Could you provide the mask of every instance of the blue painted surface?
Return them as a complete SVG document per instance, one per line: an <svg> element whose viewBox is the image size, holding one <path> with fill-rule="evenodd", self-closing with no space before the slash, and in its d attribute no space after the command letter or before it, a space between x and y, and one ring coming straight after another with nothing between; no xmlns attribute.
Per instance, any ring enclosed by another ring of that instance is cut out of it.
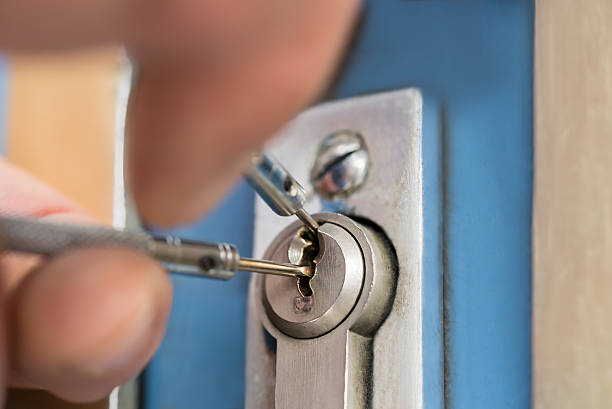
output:
<svg viewBox="0 0 612 409"><path fill-rule="evenodd" d="M438 102L426 93L423 97L423 135L422 146L423 168L423 231L424 235L423 258L423 321L422 325L423 353L423 376L424 400L427 404L427 409L435 408L440 409L444 407L444 355L443 351L444 339L442 302L443 304L443 224L444 218L443 209L444 190L442 161L443 159L442 110Z"/></svg>
<svg viewBox="0 0 612 409"><path fill-rule="evenodd" d="M166 335L161 347L145 373L143 381L144 389L142 407L149 409L179 409L204 408L219 409L242 408L244 404L245 319L247 291L249 274L238 273L232 280L225 282L177 275L173 277L174 291L173 307ZM241 184L218 209L210 213L206 220L193 226L172 231L179 237L212 241L226 241L236 244L242 255L248 257L252 247L253 215L253 192L247 185Z"/></svg>
<svg viewBox="0 0 612 409"><path fill-rule="evenodd" d="M334 94L339 98L412 86L420 87L425 93L424 119L425 283L425 318L423 331L425 365L425 405L426 409L451 408L487 409L528 408L531 400L530 318L531 298L532 82L533 4L532 0L373 0L369 2L359 35ZM175 306L166 339L145 377L145 408L230 408L243 406L244 329L246 282L218 283L177 277ZM252 195L242 187L210 220L187 231L192 238L235 241L241 249L249 249L252 232ZM438 310L440 265L443 264L445 309ZM440 331L444 331L446 378L442 380ZM446 316L445 329L441 328L439 315ZM444 120L435 121L441 112Z"/></svg>

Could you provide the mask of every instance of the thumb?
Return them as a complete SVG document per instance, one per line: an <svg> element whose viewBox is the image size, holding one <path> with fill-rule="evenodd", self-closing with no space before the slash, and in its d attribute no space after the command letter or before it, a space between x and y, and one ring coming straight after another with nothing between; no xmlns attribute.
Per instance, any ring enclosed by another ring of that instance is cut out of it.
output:
<svg viewBox="0 0 612 409"><path fill-rule="evenodd" d="M53 259L28 274L12 297L12 324L10 333L13 342L11 383L18 385L46 389L67 400L88 401L103 397L116 386L126 382L137 374L153 355L162 338L171 302L171 293L167 275L154 261L137 252L111 248L97 248L74 251Z"/></svg>
<svg viewBox="0 0 612 409"><path fill-rule="evenodd" d="M92 248L73 251L51 259L0 251L0 369L9 372L0 374L0 391L6 383L15 386L45 389L67 400L88 401L105 396L116 386L134 377L150 359L162 338L172 299L170 282L164 270L153 260L138 252L115 248ZM78 206L21 170L0 160L0 213L4 212L31 217L49 217L77 222L93 222Z"/></svg>

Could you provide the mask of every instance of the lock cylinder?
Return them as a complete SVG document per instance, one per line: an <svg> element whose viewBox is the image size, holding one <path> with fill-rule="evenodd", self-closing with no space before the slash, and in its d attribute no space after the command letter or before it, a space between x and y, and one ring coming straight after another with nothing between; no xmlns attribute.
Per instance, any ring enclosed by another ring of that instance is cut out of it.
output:
<svg viewBox="0 0 612 409"><path fill-rule="evenodd" d="M322 213L314 216L320 226L315 237L296 222L280 233L264 254L265 259L281 262L314 266L314 274L309 280L270 276L263 279L262 296L266 314L273 325L281 332L290 337L304 339L320 337L330 332L348 320L351 330L364 336L372 334L384 320L390 308L393 299L396 267L393 251L378 231L340 214Z"/></svg>

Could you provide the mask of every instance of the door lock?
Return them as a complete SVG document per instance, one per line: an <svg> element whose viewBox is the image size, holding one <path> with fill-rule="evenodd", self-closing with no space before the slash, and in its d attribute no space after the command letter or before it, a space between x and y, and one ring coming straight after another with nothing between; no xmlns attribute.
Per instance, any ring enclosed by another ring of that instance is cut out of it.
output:
<svg viewBox="0 0 612 409"><path fill-rule="evenodd" d="M434 313L441 310L438 271L430 270L432 287L424 287L424 216L432 226L437 222L435 194L426 214L423 205L423 102L418 90L408 89L322 104L299 115L266 148L266 152L279 159L304 188L303 208L316 219L319 228L312 232L299 222L291 224L275 215L262 200L256 199L254 255L273 261L307 266L315 273L309 278L253 277L250 288L247 328L246 409L308 409L423 408L426 373L429 391L436 390L442 365L438 322ZM427 257L436 257L439 246L434 236L430 236ZM429 297L429 313L424 310L423 294ZM424 336L428 341L428 354L425 361Z"/></svg>
<svg viewBox="0 0 612 409"><path fill-rule="evenodd" d="M304 237L304 228L298 221L281 232L266 251L264 258L275 261L313 263L315 267L313 276L307 281L284 277L269 277L255 278L254 285L256 297L260 299L258 313L265 329L276 341L276 377L275 400L277 409L302 407L349 408L366 408L371 368L372 336L388 314L393 298L397 262L388 243L378 232L341 214L321 213L313 216L320 226L317 233L316 246ZM303 250L316 247L317 251L304 254ZM304 406L296 405L296 400L306 402Z"/></svg>

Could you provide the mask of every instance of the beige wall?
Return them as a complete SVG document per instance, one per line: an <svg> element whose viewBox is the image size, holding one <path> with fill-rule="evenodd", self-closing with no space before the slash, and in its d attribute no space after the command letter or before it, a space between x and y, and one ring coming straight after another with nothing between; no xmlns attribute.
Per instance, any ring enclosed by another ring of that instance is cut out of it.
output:
<svg viewBox="0 0 612 409"><path fill-rule="evenodd" d="M7 129L7 152L10 160L32 172L40 178L80 204L100 221L108 224L112 222L114 144L115 113L120 57L118 50L103 50L94 52L72 54L52 57L14 57L10 60ZM11 390L8 395L7 409L100 409L108 407L107 400L88 405L80 405L65 403L44 392Z"/></svg>
<svg viewBox="0 0 612 409"><path fill-rule="evenodd" d="M534 317L533 321L534 405L535 409L612 408L612 0L537 0L536 5L535 110L535 182L533 244Z"/></svg>
<svg viewBox="0 0 612 409"><path fill-rule="evenodd" d="M82 205L99 220L108 223L112 221L114 134L118 74L120 66L120 54L115 50L104 50L95 52L80 53L51 57L13 57L9 65L9 81L7 131L7 152L11 161L28 169L42 179Z"/></svg>

